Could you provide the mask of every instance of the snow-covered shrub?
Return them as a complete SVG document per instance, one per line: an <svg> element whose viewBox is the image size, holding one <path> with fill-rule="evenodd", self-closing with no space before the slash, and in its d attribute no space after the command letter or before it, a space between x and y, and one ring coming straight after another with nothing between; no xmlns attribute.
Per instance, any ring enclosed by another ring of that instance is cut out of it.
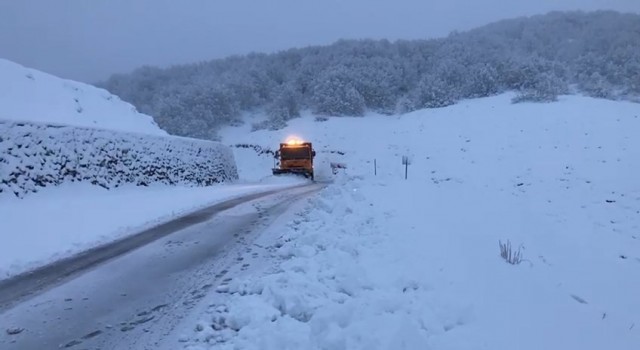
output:
<svg viewBox="0 0 640 350"><path fill-rule="evenodd" d="M271 119L265 119L265 120L251 124L251 130L252 132L262 130L277 130L286 127L286 122L280 119L273 120Z"/></svg>
<svg viewBox="0 0 640 350"><path fill-rule="evenodd" d="M352 74L353 82L355 88L363 98L366 108L384 114L392 114L403 87L403 68L401 63L385 54L389 52L391 44L384 40L378 43L370 41L366 41L362 42L363 48L373 52L378 52L378 57L362 57L358 55L350 59L345 60ZM381 47L377 50L375 48L376 44Z"/></svg>
<svg viewBox="0 0 640 350"><path fill-rule="evenodd" d="M584 74L579 76L579 86L587 95L599 98L613 98L615 95L615 90L610 82L598 72L595 72L589 75Z"/></svg>
<svg viewBox="0 0 640 350"><path fill-rule="evenodd" d="M231 146L236 148L253 149L256 153L258 155L263 155L265 154L273 156L275 155L275 152L269 148L258 145L252 144L237 144L235 145Z"/></svg>
<svg viewBox="0 0 640 350"><path fill-rule="evenodd" d="M530 80L512 101L513 103L528 102L552 102L557 101L558 96L562 94L566 94L569 90L567 83L553 74L545 72L541 73L538 73L534 76L530 78Z"/></svg>
<svg viewBox="0 0 640 350"><path fill-rule="evenodd" d="M363 116L365 109L365 103L364 99L358 90L354 86L355 82L350 76L350 71L344 67L336 67L336 68L325 71L319 78L312 95L313 109L315 113L323 115L346 116Z"/></svg>
<svg viewBox="0 0 640 350"><path fill-rule="evenodd" d="M413 106L420 108L432 108L445 107L453 104L457 101L452 90L442 78L434 75L425 75L420 81L413 93Z"/></svg>
<svg viewBox="0 0 640 350"><path fill-rule="evenodd" d="M407 113L413 111L417 109L414 104L415 102L410 98L406 96L401 96L403 97L400 97L396 104L395 110L395 114L402 114Z"/></svg>
<svg viewBox="0 0 640 350"><path fill-rule="evenodd" d="M232 151L219 143L187 138L118 132L108 130L30 123L0 121L0 194L10 194L21 197L42 187L59 185L66 182L84 181L107 188L111 188L128 183L143 185L154 183L200 185L206 185L237 179L237 171Z"/></svg>
<svg viewBox="0 0 640 350"><path fill-rule="evenodd" d="M286 87L277 93L273 101L266 109L267 114L273 119L280 119L284 121L300 116L299 95L292 87Z"/></svg>
<svg viewBox="0 0 640 350"><path fill-rule="evenodd" d="M220 86L197 86L175 91L166 92L166 96L158 98L156 116L156 120L169 132L174 135L187 136L211 140L217 139L217 130L224 125L236 125L242 122L235 97L231 92Z"/></svg>

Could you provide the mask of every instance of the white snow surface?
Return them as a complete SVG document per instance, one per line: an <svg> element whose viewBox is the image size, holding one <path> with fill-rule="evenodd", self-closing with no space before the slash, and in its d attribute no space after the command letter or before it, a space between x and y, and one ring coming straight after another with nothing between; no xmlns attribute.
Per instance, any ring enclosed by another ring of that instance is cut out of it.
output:
<svg viewBox="0 0 640 350"><path fill-rule="evenodd" d="M228 184L203 187L171 186L156 184L146 187L127 185L109 190L85 183L69 183L40 190L37 194L22 199L6 196L0 198L0 236L2 240L0 247L0 280L69 256L101 244L107 243L168 221L192 211L239 196L292 186L296 182L284 182L277 184Z"/></svg>
<svg viewBox="0 0 640 350"><path fill-rule="evenodd" d="M327 163L344 162L348 168L317 196L308 200L287 225L270 229L273 239L264 249L269 261L235 278L202 301L198 324L186 323L179 347L193 349L637 349L640 339L640 191L637 178L640 167L640 105L570 95L553 104L510 104L513 93L469 101L445 108L418 111L398 117L336 118L316 123L311 116L293 120L285 130L249 132L246 127L224 129L222 136L227 143L245 142L272 147L292 133L314 142L319 152L319 165L328 177ZM519 264L511 265L501 258L498 242L509 240L525 259ZM401 160L406 154L411 160L406 181ZM236 157L251 157L247 150L234 150ZM341 150L345 155L327 152ZM374 177L374 158L378 166Z"/></svg>
<svg viewBox="0 0 640 350"><path fill-rule="evenodd" d="M121 100L107 91L87 84L59 78L49 74L25 67L10 61L0 58L0 120L30 121L60 125L58 124L160 135L168 135L165 131L159 128L152 117L138 112L132 105Z"/></svg>

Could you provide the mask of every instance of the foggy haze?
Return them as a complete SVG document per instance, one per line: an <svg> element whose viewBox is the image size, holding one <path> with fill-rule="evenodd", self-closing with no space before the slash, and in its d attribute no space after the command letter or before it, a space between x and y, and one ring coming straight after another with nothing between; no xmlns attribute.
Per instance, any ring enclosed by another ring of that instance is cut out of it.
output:
<svg viewBox="0 0 640 350"><path fill-rule="evenodd" d="M636 0L411 0L325 0L321 1L297 0L258 1L240 0L230 1L184 0L180 1L164 0L21 0L0 2L0 57L62 77L88 82L94 82L108 78L112 73L125 73L143 65L165 66L199 61L252 52L271 52L288 48L331 43L341 38L408 39L423 39L444 36L454 30L465 30L502 19L544 13L556 10L590 10L604 9L640 13L640 1Z"/></svg>

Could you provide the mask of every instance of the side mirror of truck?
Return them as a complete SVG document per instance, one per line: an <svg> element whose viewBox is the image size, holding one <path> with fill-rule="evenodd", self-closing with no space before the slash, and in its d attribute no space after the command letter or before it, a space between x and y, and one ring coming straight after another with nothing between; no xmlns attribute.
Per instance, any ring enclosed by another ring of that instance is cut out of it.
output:
<svg viewBox="0 0 640 350"><path fill-rule="evenodd" d="M280 157L280 153L279 151L275 151L274 154L274 158L278 158Z"/></svg>
<svg viewBox="0 0 640 350"><path fill-rule="evenodd" d="M315 157L316 155L316 151L312 151L312 156Z"/></svg>

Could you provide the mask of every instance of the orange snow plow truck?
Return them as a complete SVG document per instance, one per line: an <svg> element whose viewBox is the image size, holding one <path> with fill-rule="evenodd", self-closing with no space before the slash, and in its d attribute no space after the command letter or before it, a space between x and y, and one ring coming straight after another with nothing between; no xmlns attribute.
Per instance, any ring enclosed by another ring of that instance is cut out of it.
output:
<svg viewBox="0 0 640 350"><path fill-rule="evenodd" d="M314 176L313 159L316 153L312 147L312 143L308 142L304 142L296 139L292 139L284 143L280 143L280 147L278 151L276 151L274 156L278 161L278 165L273 170L273 175L286 174L299 174L311 179L314 180Z"/></svg>

